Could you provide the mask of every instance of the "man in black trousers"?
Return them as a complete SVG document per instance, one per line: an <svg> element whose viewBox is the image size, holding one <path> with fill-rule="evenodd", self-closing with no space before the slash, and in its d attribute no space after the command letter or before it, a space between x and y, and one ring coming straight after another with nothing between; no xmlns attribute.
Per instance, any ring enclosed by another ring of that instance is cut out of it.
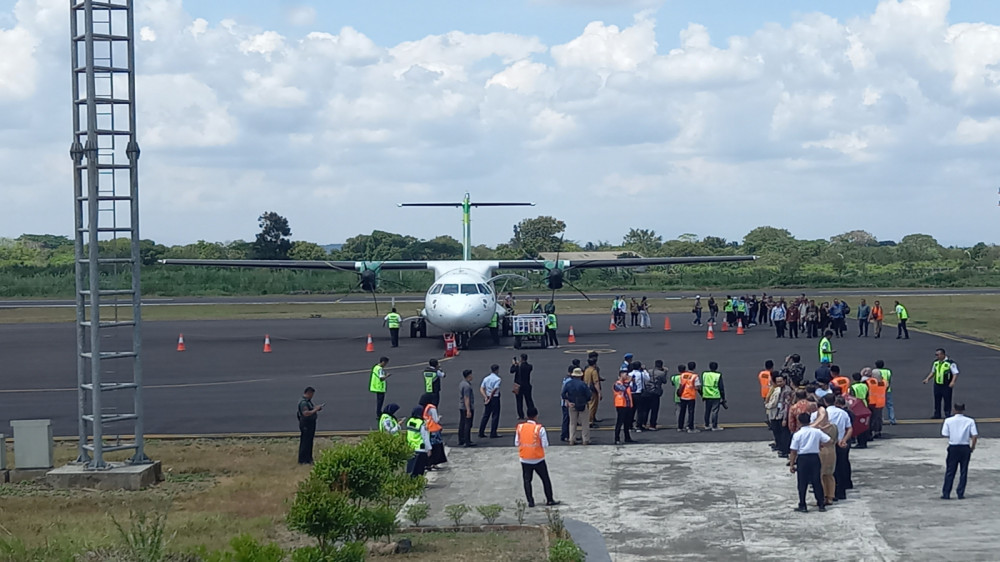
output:
<svg viewBox="0 0 1000 562"><path fill-rule="evenodd" d="M316 390L311 386L304 389L303 396L298 405L297 414L300 431L300 440L298 456L298 460L299 464L313 464L313 443L316 429L317 417L317 413L323 409L324 403L314 407L312 400Z"/></svg>
<svg viewBox="0 0 1000 562"><path fill-rule="evenodd" d="M522 353L519 361L515 359L509 371L514 375L516 408L519 421L525 421L524 405L526 404L529 409L535 406L532 395L531 375L533 367L528 361L528 354Z"/></svg>
<svg viewBox="0 0 1000 562"><path fill-rule="evenodd" d="M808 511L806 504L806 496L809 486L812 485L818 508L820 512L825 512L825 506L821 477L821 465L819 457L820 446L824 443L828 443L831 439L826 433L810 426L810 413L801 413L797 418L802 427L792 436L790 448L790 472L797 475L797 484L799 499L799 504L796 510L803 513Z"/></svg>

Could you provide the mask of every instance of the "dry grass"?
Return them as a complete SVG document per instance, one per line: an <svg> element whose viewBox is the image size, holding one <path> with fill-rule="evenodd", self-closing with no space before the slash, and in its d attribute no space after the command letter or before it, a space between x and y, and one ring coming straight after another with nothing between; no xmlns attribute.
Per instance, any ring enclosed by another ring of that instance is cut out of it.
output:
<svg viewBox="0 0 1000 562"><path fill-rule="evenodd" d="M140 511L169 509L168 535L174 535L169 545L172 550L184 551L202 544L212 549L225 547L233 536L246 532L265 540L288 539L283 523L288 501L293 495L298 482L306 476L308 468L296 465L297 439L236 440L150 441L146 450L151 457L162 461L166 480L158 486L139 492L102 492L83 490L54 490L37 483L0 486L0 520L4 524L0 534L18 538L31 548L50 542L83 544L99 546L114 543L117 538L111 518L126 519L130 510ZM56 464L60 465L75 459L75 446L69 443L59 443L56 449ZM333 440L317 439L317 449L329 447Z"/></svg>

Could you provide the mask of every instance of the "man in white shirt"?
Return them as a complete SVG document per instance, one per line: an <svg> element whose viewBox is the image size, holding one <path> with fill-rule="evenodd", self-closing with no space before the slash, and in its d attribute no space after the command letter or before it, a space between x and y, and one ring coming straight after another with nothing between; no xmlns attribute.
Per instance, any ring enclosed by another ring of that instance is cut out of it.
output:
<svg viewBox="0 0 1000 562"><path fill-rule="evenodd" d="M542 481L547 506L554 506L561 503L554 499L552 487L545 460L545 451L549 445L545 428L537 422L538 410L532 406L527 409L528 420L516 426L514 446L518 448L522 472L523 484L528 507L535 507L532 486L533 473L537 473Z"/></svg>
<svg viewBox="0 0 1000 562"><path fill-rule="evenodd" d="M849 458L849 442L853 434L853 429L850 417L844 408L847 408L842 397L838 397L842 404L838 404L833 394L828 394L821 399L826 408L829 420L837 429L836 463L834 476L836 484L834 500L841 500L846 499L846 491L851 480L851 470ZM817 413L811 414L811 421L815 421Z"/></svg>
<svg viewBox="0 0 1000 562"><path fill-rule="evenodd" d="M491 366L491 373L482 381L481 385L480 392L484 400L484 410L478 434L479 438L486 438L485 432L487 424L492 416L490 438L498 438L497 430L499 422L500 410L500 392L501 380L498 373L499 369L499 365L495 364Z"/></svg>
<svg viewBox="0 0 1000 562"><path fill-rule="evenodd" d="M968 473L968 467L971 455L975 448L978 440L978 431L974 419L964 416L965 405L957 402L954 406L955 415L945 420L942 426L942 436L947 437L949 441L946 463L946 471L941 499L950 499L951 492L956 472L960 467L959 481L956 491L958 499L964 499Z"/></svg>
<svg viewBox="0 0 1000 562"><path fill-rule="evenodd" d="M818 508L820 512L825 512L825 503L822 489L821 472L821 463L819 457L819 451L821 444L830 442L830 437L822 431L809 425L810 421L810 413L802 413L797 417L801 427L792 437L790 448L790 473L798 473L797 479L799 499L799 504L796 510L804 513L808 511L806 505L806 494L808 487L812 485Z"/></svg>

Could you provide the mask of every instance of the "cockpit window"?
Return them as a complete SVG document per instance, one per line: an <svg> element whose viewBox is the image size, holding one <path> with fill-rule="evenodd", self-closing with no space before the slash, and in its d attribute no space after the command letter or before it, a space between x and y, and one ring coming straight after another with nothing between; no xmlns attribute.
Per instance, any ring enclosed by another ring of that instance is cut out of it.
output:
<svg viewBox="0 0 1000 562"><path fill-rule="evenodd" d="M459 284L444 284L441 293L446 295L459 294Z"/></svg>
<svg viewBox="0 0 1000 562"><path fill-rule="evenodd" d="M486 294L486 295L490 294L489 290L485 284L478 284L477 286L481 294Z"/></svg>
<svg viewBox="0 0 1000 562"><path fill-rule="evenodd" d="M436 284L431 288L430 293L433 294L437 294L441 293L442 289L442 285L438 284Z"/></svg>
<svg viewBox="0 0 1000 562"><path fill-rule="evenodd" d="M474 295L479 293L478 289L476 284L461 284L461 293L467 295Z"/></svg>

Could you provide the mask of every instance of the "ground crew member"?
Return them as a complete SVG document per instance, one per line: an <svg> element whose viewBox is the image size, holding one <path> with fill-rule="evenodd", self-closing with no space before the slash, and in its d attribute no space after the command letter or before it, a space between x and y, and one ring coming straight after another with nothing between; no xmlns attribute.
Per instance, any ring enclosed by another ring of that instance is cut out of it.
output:
<svg viewBox="0 0 1000 562"><path fill-rule="evenodd" d="M554 312L552 312L547 314L546 328L546 332L548 339L548 345L552 347L558 348L559 344L556 331L558 326L557 317Z"/></svg>
<svg viewBox="0 0 1000 562"><path fill-rule="evenodd" d="M865 381L868 387L868 401L869 407L872 413L871 420L871 428L872 436L880 439L883 425L883 412L886 402L886 395L887 383L885 379L879 380L872 376Z"/></svg>
<svg viewBox="0 0 1000 562"><path fill-rule="evenodd" d="M491 336L495 345L500 345L499 320L499 314L495 311L488 326L490 331Z"/></svg>
<svg viewBox="0 0 1000 562"><path fill-rule="evenodd" d="M727 295L724 305L723 310L726 316L726 322L729 324L735 324L734 306L732 297Z"/></svg>
<svg viewBox="0 0 1000 562"><path fill-rule="evenodd" d="M532 484L533 473L537 473L542 481L547 506L553 506L561 503L553 499L552 487L545 460L545 450L549 445L545 428L537 422L538 410L532 406L527 409L528 420L517 425L515 436L515 445L518 449L522 470L522 478L528 507L534 507L535 503L533 495Z"/></svg>
<svg viewBox="0 0 1000 562"><path fill-rule="evenodd" d="M388 327L391 339L391 347L395 348L398 347L399 336L399 332L401 321L401 316L397 313L396 308L392 308L390 313L385 316L384 322Z"/></svg>
<svg viewBox="0 0 1000 562"><path fill-rule="evenodd" d="M952 396L953 390L959 371L957 364L948 358L943 348L938 348L935 352L936 359L932 366L932 370L923 381L924 385L934 378L934 413L931 419L941 419L942 401L944 402L944 417L948 418L951 414Z"/></svg>
<svg viewBox="0 0 1000 562"><path fill-rule="evenodd" d="M392 374L385 372L385 368L389 362L388 358L384 356L380 358L378 363L372 367L370 378L370 392L374 393L376 397L376 411L377 419L380 419L382 413L386 390L386 381Z"/></svg>
<svg viewBox="0 0 1000 562"><path fill-rule="evenodd" d="M772 379L772 373L774 365L773 360L767 360L764 365L764 369L758 373L758 380L762 399L766 399L770 391Z"/></svg>
<svg viewBox="0 0 1000 562"><path fill-rule="evenodd" d="M425 386L425 393L432 395L432 402L436 405L440 402L441 380L445 377L445 373L439 369L439 364L436 358L429 359L428 367L424 369L423 375Z"/></svg>
<svg viewBox="0 0 1000 562"><path fill-rule="evenodd" d="M909 339L908 329L907 328L906 323L908 319L908 313L906 309L899 301L895 301L895 313L898 319L897 328L897 339ZM950 401L949 406L950 408Z"/></svg>
<svg viewBox="0 0 1000 562"><path fill-rule="evenodd" d="M709 370L701 373L701 395L703 399L705 412L704 419L704 429L707 431L719 431L723 429L718 426L718 419L720 406L725 403L725 391L721 373L717 372L718 366L717 362L709 362Z"/></svg>
<svg viewBox="0 0 1000 562"><path fill-rule="evenodd" d="M532 314L538 314L542 313L542 306L540 303L539 298L536 297L531 307L530 312Z"/></svg>
<svg viewBox="0 0 1000 562"><path fill-rule="evenodd" d="M696 399L702 385L699 377L694 371L697 365L693 362L689 362L685 371L680 376L679 382L680 386L679 393L681 401L680 406L680 412L678 416L678 431L683 431L685 423L685 416L687 419L687 433L695 433L699 430L694 429L695 405Z"/></svg>
<svg viewBox="0 0 1000 562"><path fill-rule="evenodd" d="M400 427L398 420L394 417L399 408L397 404L392 403L385 408L379 422L379 431L395 435L399 433Z"/></svg>
<svg viewBox="0 0 1000 562"><path fill-rule="evenodd" d="M833 332L829 330L826 330L819 344L819 357L820 363L832 363L832 357L835 352L832 348L832 344L829 338L833 336Z"/></svg>
<svg viewBox="0 0 1000 562"><path fill-rule="evenodd" d="M819 512L825 512L825 501L821 475L820 446L831 441L830 435L810 425L810 413L801 413L797 418L802 427L791 437L789 461L791 474L797 473L797 484L799 499L799 504L796 511L807 512L806 495L808 488L812 485Z"/></svg>
<svg viewBox="0 0 1000 562"><path fill-rule="evenodd" d="M880 338L882 327L883 326L884 312L879 301L875 300L871 312L870 317L873 324L874 322L875 335L875 339Z"/></svg>
<svg viewBox="0 0 1000 562"><path fill-rule="evenodd" d="M737 322L742 324L744 328L749 326L745 320L747 309L746 301L742 298L737 298L736 305L737 318Z"/></svg>
<svg viewBox="0 0 1000 562"><path fill-rule="evenodd" d="M427 470L439 470L439 464L448 463L444 448L443 442L442 427L440 423L440 416L436 405L433 401L433 395L429 394L424 394L418 403L423 407L423 418L425 422L427 430L430 436L431 450L428 455L427 466Z"/></svg>
<svg viewBox="0 0 1000 562"><path fill-rule="evenodd" d="M944 421L942 427L942 436L948 437L949 441L946 463L946 471L944 483L942 490L942 499L949 499L956 471L960 469L959 483L956 490L958 499L964 499L968 473L969 462L978 440L978 431L974 419L964 416L965 405L957 402L954 406L956 415Z"/></svg>
<svg viewBox="0 0 1000 562"><path fill-rule="evenodd" d="M832 378L830 384L838 387L840 391L840 395L844 396L848 395L851 383L850 379L841 375L840 373L839 366L833 365L831 369Z"/></svg>
<svg viewBox="0 0 1000 562"><path fill-rule="evenodd" d="M420 407L415 407L405 425L407 430L406 436L407 442L414 451L414 456L407 462L407 471L411 477L416 477L424 474L426 469L428 454L432 447L430 441L430 436L423 417L423 413L424 409Z"/></svg>
<svg viewBox="0 0 1000 562"><path fill-rule="evenodd" d="M297 415L300 431L300 439L298 459L299 464L313 464L313 443L316 429L317 413L322 410L325 404L314 406L312 400L316 390L310 386L305 388L303 396L298 405L297 411Z"/></svg>
<svg viewBox="0 0 1000 562"><path fill-rule="evenodd" d="M680 377L686 369L686 365L680 363L677 367L677 373L672 376L670 380L671 384L674 389L673 396L675 406L674 417L678 417L680 414L680 409L681 403L680 394L678 391L680 388Z"/></svg>
<svg viewBox="0 0 1000 562"><path fill-rule="evenodd" d="M614 405L616 409L617 417L615 425L615 444L619 446L622 442L620 438L622 429L624 429L624 443L633 443L630 434L630 429L632 421L632 411L634 404L631 389L631 382L628 371L620 371L619 378L613 386L614 398Z"/></svg>
<svg viewBox="0 0 1000 562"><path fill-rule="evenodd" d="M895 415L892 398L892 391L891 380L892 374L891 370L884 367L884 361L880 359L875 361L875 367L879 370L886 385L885 394L885 407L889 422L890 425L896 425Z"/></svg>

